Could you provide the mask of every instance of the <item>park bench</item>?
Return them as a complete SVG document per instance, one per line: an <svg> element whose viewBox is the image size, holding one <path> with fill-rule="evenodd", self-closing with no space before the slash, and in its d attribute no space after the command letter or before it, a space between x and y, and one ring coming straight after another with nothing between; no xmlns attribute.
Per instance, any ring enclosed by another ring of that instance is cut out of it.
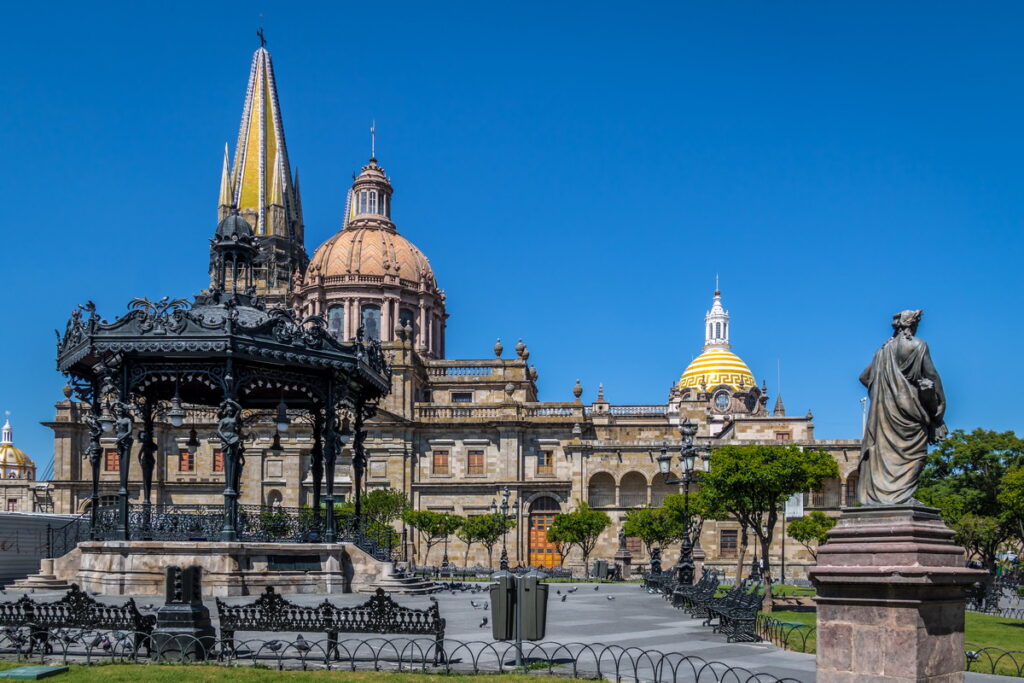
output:
<svg viewBox="0 0 1024 683"><path fill-rule="evenodd" d="M757 584L751 590L741 593L733 604L722 604L709 607L711 619L717 617L719 622L712 630L727 635L728 642L756 642L760 640L756 632L756 620L764 595L761 584Z"/></svg>
<svg viewBox="0 0 1024 683"><path fill-rule="evenodd" d="M689 607L695 600L712 598L719 587L719 579L717 573L710 570L706 570L698 583L690 586L681 585L676 587L672 594L672 604L674 607L681 608Z"/></svg>
<svg viewBox="0 0 1024 683"><path fill-rule="evenodd" d="M704 624L708 625L712 616L711 608L722 606L731 606L735 604L746 589L746 583L742 582L733 586L726 594L716 597L713 591L710 595L692 596L690 603L683 608L691 617L705 619Z"/></svg>
<svg viewBox="0 0 1024 683"><path fill-rule="evenodd" d="M34 601L25 595L13 602L0 602L0 626L13 630L24 629L28 632L28 648L31 653L40 645L45 653L53 652L50 639L53 635L52 629L92 631L123 631L124 641L130 635L136 653L141 646L148 654L150 650L150 638L156 622L156 615L144 615L139 611L133 598L120 605L110 605L99 602L81 590L77 584L72 584L70 590L59 601L47 603Z"/></svg>
<svg viewBox="0 0 1024 683"><path fill-rule="evenodd" d="M218 598L216 604L219 617L222 649L233 654L235 650L234 636L237 631L256 632L325 632L329 643L326 656L340 659L338 633L366 633L428 635L435 638L434 664L445 661L444 644L446 619L441 618L436 601L427 609L406 608L397 603L380 587L367 602L355 607L339 607L326 600L315 606L307 607L288 602L269 585L255 602L243 605L228 605Z"/></svg>
<svg viewBox="0 0 1024 683"><path fill-rule="evenodd" d="M674 577L674 569L667 569L659 572L651 572L644 575L644 580L643 587L651 593L663 593L668 583L672 581Z"/></svg>

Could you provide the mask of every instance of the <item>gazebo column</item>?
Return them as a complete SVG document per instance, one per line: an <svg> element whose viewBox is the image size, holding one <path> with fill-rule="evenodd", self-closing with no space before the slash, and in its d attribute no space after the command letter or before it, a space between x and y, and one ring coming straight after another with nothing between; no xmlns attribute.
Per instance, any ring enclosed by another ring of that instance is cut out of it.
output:
<svg viewBox="0 0 1024 683"><path fill-rule="evenodd" d="M231 393L225 391L225 398L220 406L217 432L221 440L225 471L224 510L224 522L221 533L221 540L227 542L237 541L238 499L242 466L242 426L241 407L234 399Z"/></svg>
<svg viewBox="0 0 1024 683"><path fill-rule="evenodd" d="M362 480L366 462L364 444L366 433L363 428L364 403L361 399L356 402L353 444L353 480L356 529L362 531L362 517L361 500Z"/></svg>
<svg viewBox="0 0 1024 683"><path fill-rule="evenodd" d="M89 401L91 410L84 417L89 433L88 457L91 469L92 485L90 499L90 540L99 540L98 519L99 485L100 466L103 450L100 441L103 431L100 421L102 399L99 384L94 381Z"/></svg>
<svg viewBox="0 0 1024 683"><path fill-rule="evenodd" d="M139 436L141 449L139 457L143 480L142 506L143 510L142 529L142 540L152 540L151 523L151 504L152 482L157 446L154 439L154 400L147 395L141 408L141 415L143 426Z"/></svg>
<svg viewBox="0 0 1024 683"><path fill-rule="evenodd" d="M326 493L325 497L326 517L324 539L326 543L336 543L336 521L334 513L334 490L335 464L338 451L338 421L333 382L328 391L328 399L324 408L323 451L326 473Z"/></svg>
<svg viewBox="0 0 1024 683"><path fill-rule="evenodd" d="M313 482L313 498L312 503L315 528L320 529L321 509L321 495L323 475L323 442L324 419L320 410L316 407L313 412L313 443L311 451L311 474Z"/></svg>
<svg viewBox="0 0 1024 683"><path fill-rule="evenodd" d="M117 391L117 400L113 403L114 431L119 460L118 521L116 532L116 539L130 541L128 487L134 422L129 405L130 396L127 378L128 371L126 366L122 366Z"/></svg>

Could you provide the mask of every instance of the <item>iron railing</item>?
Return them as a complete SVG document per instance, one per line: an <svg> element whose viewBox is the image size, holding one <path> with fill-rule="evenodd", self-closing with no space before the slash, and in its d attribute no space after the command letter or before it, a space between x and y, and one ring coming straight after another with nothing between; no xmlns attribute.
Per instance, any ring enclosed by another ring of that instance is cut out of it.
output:
<svg viewBox="0 0 1024 683"><path fill-rule="evenodd" d="M217 541L224 526L224 508L220 505L152 505L133 503L129 505L128 524L130 540L182 541ZM238 540L245 542L304 543L322 543L326 528L326 510L318 514L314 509L251 505L239 505L236 523ZM59 527L49 527L47 548L49 557L60 557L74 549L80 542L88 540L119 540L118 532L119 512L117 506L100 506L96 510L97 526L93 534L87 513ZM385 561L392 559L395 533L384 530L350 514L335 511L337 541L352 543L378 560Z"/></svg>

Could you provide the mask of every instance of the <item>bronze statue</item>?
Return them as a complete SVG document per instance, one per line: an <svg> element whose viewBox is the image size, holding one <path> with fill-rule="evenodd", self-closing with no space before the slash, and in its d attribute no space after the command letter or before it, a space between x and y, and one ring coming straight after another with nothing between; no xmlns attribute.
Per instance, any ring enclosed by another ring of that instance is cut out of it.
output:
<svg viewBox="0 0 1024 683"><path fill-rule="evenodd" d="M906 310L893 316L893 335L875 354L871 364L861 375L860 380L869 390L870 407L862 445L857 494L860 502L865 505L896 505L917 503L913 496L927 453L927 445L944 439L948 431L942 419L945 411L945 398L941 380L932 362L927 343L914 336L922 315L922 310Z"/></svg>

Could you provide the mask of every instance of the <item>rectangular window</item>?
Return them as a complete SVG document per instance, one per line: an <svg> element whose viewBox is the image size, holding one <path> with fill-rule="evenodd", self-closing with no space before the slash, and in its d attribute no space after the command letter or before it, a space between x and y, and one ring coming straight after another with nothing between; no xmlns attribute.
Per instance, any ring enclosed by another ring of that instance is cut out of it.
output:
<svg viewBox="0 0 1024 683"><path fill-rule="evenodd" d="M791 434L787 432L776 432L775 436L776 440L791 440Z"/></svg>
<svg viewBox="0 0 1024 683"><path fill-rule="evenodd" d="M362 190L359 194L359 206L358 213L367 213L367 198L368 192Z"/></svg>
<svg viewBox="0 0 1024 683"><path fill-rule="evenodd" d="M377 205L377 194L374 190L369 193L369 213L378 214Z"/></svg>
<svg viewBox="0 0 1024 683"><path fill-rule="evenodd" d="M116 449L105 449L105 456L104 467L105 471L119 471L119 457Z"/></svg>
<svg viewBox="0 0 1024 683"><path fill-rule="evenodd" d="M467 474L472 475L480 475L484 474L484 450L468 450Z"/></svg>
<svg viewBox="0 0 1024 683"><path fill-rule="evenodd" d="M720 557L725 558L733 558L737 557L738 547L738 531L734 529L730 530L720 530Z"/></svg>
<svg viewBox="0 0 1024 683"><path fill-rule="evenodd" d="M224 460L223 451L220 449L215 449L213 453L212 465L213 467L213 472L218 473L224 473Z"/></svg>
<svg viewBox="0 0 1024 683"><path fill-rule="evenodd" d="M473 392L456 392L452 391L451 394L451 403L473 403Z"/></svg>
<svg viewBox="0 0 1024 683"><path fill-rule="evenodd" d="M537 464L537 474L541 475L548 474L553 474L553 453L550 451L541 451L538 453Z"/></svg>
<svg viewBox="0 0 1024 683"><path fill-rule="evenodd" d="M432 470L434 475L447 475L450 473L449 466L449 451L445 450L434 450L432 453Z"/></svg>
<svg viewBox="0 0 1024 683"><path fill-rule="evenodd" d="M194 455L187 450L179 450L179 472L190 472L194 471Z"/></svg>
<svg viewBox="0 0 1024 683"><path fill-rule="evenodd" d="M9 498L7 501L7 511L12 512L16 511L17 507L17 498Z"/></svg>

